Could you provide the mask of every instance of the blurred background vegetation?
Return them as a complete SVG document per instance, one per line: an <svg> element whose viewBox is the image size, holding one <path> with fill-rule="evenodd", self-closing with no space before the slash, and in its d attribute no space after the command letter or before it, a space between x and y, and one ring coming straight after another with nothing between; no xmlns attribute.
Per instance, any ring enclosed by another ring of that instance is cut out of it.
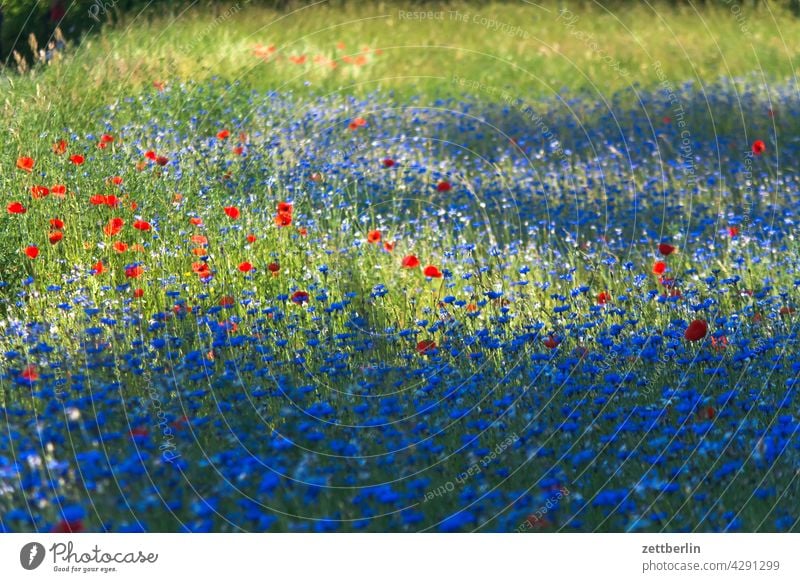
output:
<svg viewBox="0 0 800 582"><path fill-rule="evenodd" d="M307 2L264 0L233 0L229 2L149 0L0 0L3 7L2 42L6 65L0 72L0 107L5 107L7 119L19 117L19 112L73 120L81 114L168 84L201 83L213 77L252 89L324 94L334 92L363 95L380 89L404 96L448 97L470 92L485 100L498 100L506 89L515 96L533 99L590 92L593 100L614 99L622 90L634 95L638 87L655 87L666 81L675 85L746 79L761 86L798 79L795 58L800 52L800 21L793 1L719 0L661 0L641 2L563 0L469 1L430 2L416 0L372 2L351 0ZM443 19L413 19L403 15L414 10L446 11ZM448 11L470 15L469 23L447 16Z"/></svg>
<svg viewBox="0 0 800 582"><path fill-rule="evenodd" d="M34 58L29 41L30 35L34 35L40 48L47 46L57 26L68 39L76 39L87 33L96 32L102 25L117 24L134 19L141 23L156 18L175 18L189 11L203 11L214 17L232 5L246 5L287 12L320 2L291 0L242 0L238 1L190 0L0 0L0 58L8 64L13 50L30 60ZM753 13L764 12L770 8L780 11L782 16L800 16L800 0L668 0L656 0L652 5L660 9L701 10L716 8ZM433 10L450 7L455 3L427 0L408 0L404 2L375 2L367 0L329 0L326 4L332 8L346 4L378 10L402 5L408 9L423 8ZM643 4L639 1L613 0L571 0L556 2L542 0L538 5L566 6L573 10L600 9L615 11ZM525 0L492 1L482 0L468 0L454 4L474 6L478 8L501 3L512 5L524 4Z"/></svg>

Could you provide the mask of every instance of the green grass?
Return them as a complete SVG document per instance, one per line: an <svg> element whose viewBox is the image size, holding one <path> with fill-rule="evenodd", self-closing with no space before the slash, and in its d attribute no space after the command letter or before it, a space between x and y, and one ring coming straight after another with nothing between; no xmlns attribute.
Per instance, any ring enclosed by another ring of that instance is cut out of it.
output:
<svg viewBox="0 0 800 582"><path fill-rule="evenodd" d="M217 76L259 89L362 95L381 88L405 95L441 96L469 92L497 101L503 91L530 99L588 91L601 99L634 85L652 87L662 81L653 64L659 61L665 77L674 83L714 81L720 77L739 77L757 72L772 80L794 77L793 57L800 47L800 20L786 13L776 12L767 5L738 14L723 6L696 11L686 7L679 10L657 3L652 6L637 3L608 9L584 4L559 14L560 4L544 1L537 6L525 3L443 4L434 8L443 19L413 20L403 14L421 8L402 3L346 3L343 7L322 2L283 13L241 2L217 8L215 13L196 8L162 17L149 12L127 15L115 26L89 37L65 59L28 79L14 78L5 95L18 120L36 111L74 115L114 101L156 81L175 83ZM267 63L253 55L254 45L276 46L274 57ZM368 46L366 65L347 65L341 57L356 57ZM338 61L336 69L312 61L318 55ZM286 59L306 54L309 63L295 66Z"/></svg>

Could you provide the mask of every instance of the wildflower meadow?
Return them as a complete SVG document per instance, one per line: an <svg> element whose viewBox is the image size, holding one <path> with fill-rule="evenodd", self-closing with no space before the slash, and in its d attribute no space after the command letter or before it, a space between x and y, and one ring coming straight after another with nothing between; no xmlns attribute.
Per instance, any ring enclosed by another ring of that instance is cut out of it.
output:
<svg viewBox="0 0 800 582"><path fill-rule="evenodd" d="M330 24L334 6L296 13L236 4L205 18L201 12L124 29L126 21L68 42L50 61L3 69L5 137L0 147L0 532L797 532L800 519L800 385L798 289L800 285L800 100L789 58L762 33L798 23L773 24L765 13L747 14L748 33L724 5L710 26L727 27L769 52L760 67L749 54L730 59L736 74L676 53L668 46L636 54L599 32L608 16L577 7L495 6L372 7L352 32L359 8L341 8L342 20ZM631 35L661 26L636 8ZM161 42L175 44L177 55L198 55L196 69L170 54ZM403 48L403 30L436 40ZM666 22L682 21L683 14L661 6ZM560 37L562 49L540 39L540 34ZM562 50L577 56L564 68Z"/></svg>

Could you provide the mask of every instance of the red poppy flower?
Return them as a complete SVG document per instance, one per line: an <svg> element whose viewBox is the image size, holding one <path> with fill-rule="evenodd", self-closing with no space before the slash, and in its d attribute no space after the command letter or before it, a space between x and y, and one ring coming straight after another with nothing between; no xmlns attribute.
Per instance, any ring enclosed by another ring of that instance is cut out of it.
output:
<svg viewBox="0 0 800 582"><path fill-rule="evenodd" d="M402 259L401 266L404 268L416 268L420 266L420 261L416 256L412 255L407 255Z"/></svg>
<svg viewBox="0 0 800 582"><path fill-rule="evenodd" d="M67 190L65 185L55 185L51 187L51 193L56 196L61 197L65 195Z"/></svg>
<svg viewBox="0 0 800 582"><path fill-rule="evenodd" d="M143 231L147 231L151 230L151 224L146 221L141 220L137 220L133 222L133 227L138 230Z"/></svg>
<svg viewBox="0 0 800 582"><path fill-rule="evenodd" d="M382 160L382 162L384 167L389 168L393 167L395 165L395 161L390 158L386 158Z"/></svg>
<svg viewBox="0 0 800 582"><path fill-rule="evenodd" d="M605 292L600 292L597 296L597 303L601 305L603 305L609 302L611 298L611 297L609 293L604 291Z"/></svg>
<svg viewBox="0 0 800 582"><path fill-rule="evenodd" d="M235 206L227 206L229 207L224 207L224 211L226 215L232 219L236 220L240 217L240 213L239 209Z"/></svg>
<svg viewBox="0 0 800 582"><path fill-rule="evenodd" d="M112 246L115 251L119 253L123 253L127 251L129 247L127 243L120 241L115 241Z"/></svg>
<svg viewBox="0 0 800 582"><path fill-rule="evenodd" d="M130 431L130 435L133 437L144 437L148 436L148 429L145 427L135 427Z"/></svg>
<svg viewBox="0 0 800 582"><path fill-rule="evenodd" d="M18 158L16 164L17 168L29 173L33 170L35 163L34 159L30 157L24 156Z"/></svg>
<svg viewBox="0 0 800 582"><path fill-rule="evenodd" d="M223 307L232 307L235 303L233 297L229 296L222 296L219 301L218 304Z"/></svg>
<svg viewBox="0 0 800 582"><path fill-rule="evenodd" d="M739 235L739 231L738 227L734 226L730 226L728 229L729 237L734 238Z"/></svg>
<svg viewBox="0 0 800 582"><path fill-rule="evenodd" d="M383 247L385 251L390 252L394 250L395 244L394 242L386 241L383 243Z"/></svg>
<svg viewBox="0 0 800 582"><path fill-rule="evenodd" d="M30 259L35 259L39 255L39 251L38 247L32 245L27 247L26 246L25 253Z"/></svg>
<svg viewBox="0 0 800 582"><path fill-rule="evenodd" d="M292 214L293 210L293 204L289 202L279 202L277 206L277 213L283 213Z"/></svg>
<svg viewBox="0 0 800 582"><path fill-rule="evenodd" d="M105 196L100 194L96 194L96 195L91 196L89 200L90 204L97 206L105 204L106 198Z"/></svg>
<svg viewBox="0 0 800 582"><path fill-rule="evenodd" d="M64 223L61 219L57 218L52 218L54 219L50 219L49 223L51 227L57 229L61 229L64 227Z"/></svg>
<svg viewBox="0 0 800 582"><path fill-rule="evenodd" d="M20 374L20 378L28 382L33 382L38 381L39 377L38 373L33 365L27 365Z"/></svg>
<svg viewBox="0 0 800 582"><path fill-rule="evenodd" d="M115 185L119 186L120 185L123 183L123 178L120 176L115 176L111 178L111 182Z"/></svg>
<svg viewBox="0 0 800 582"><path fill-rule="evenodd" d="M197 234L190 236L190 241L194 243L195 244L201 245L205 245L209 242L206 236L198 234Z"/></svg>
<svg viewBox="0 0 800 582"><path fill-rule="evenodd" d="M684 335L686 340L694 342L703 339L706 335L708 331L708 324L703 320L693 320L686 330Z"/></svg>
<svg viewBox="0 0 800 582"><path fill-rule="evenodd" d="M656 261L653 266L652 271L655 274L660 275L664 273L666 269L666 264L662 261Z"/></svg>
<svg viewBox="0 0 800 582"><path fill-rule="evenodd" d="M350 122L349 127L350 130L355 130L361 127L362 127L366 126L366 122L367 123L365 119L361 117L356 117Z"/></svg>
<svg viewBox="0 0 800 582"><path fill-rule="evenodd" d="M139 265L133 265L125 268L125 276L128 278L137 278L141 276L144 272L144 268Z"/></svg>
<svg viewBox="0 0 800 582"><path fill-rule="evenodd" d="M279 264L275 262L271 262L267 267L269 271L275 275L279 272L280 268Z"/></svg>
<svg viewBox="0 0 800 582"><path fill-rule="evenodd" d="M297 229L297 231L299 235L304 237L307 236L308 232L306 228L305 227L301 227Z"/></svg>
<svg viewBox="0 0 800 582"><path fill-rule="evenodd" d="M102 261L99 261L93 265L91 271L92 275L97 275L102 274L106 270L104 265L103 265Z"/></svg>
<svg viewBox="0 0 800 582"><path fill-rule="evenodd" d="M155 160L156 164L160 166L164 166L168 164L169 160L167 157L163 156L157 156Z"/></svg>
<svg viewBox="0 0 800 582"><path fill-rule="evenodd" d="M714 408L710 406L706 406L701 412L701 418L703 418L707 420L712 420L716 417L716 412Z"/></svg>
<svg viewBox="0 0 800 582"><path fill-rule="evenodd" d="M544 341L544 345L549 349L553 349L557 348L560 343L560 341L555 337L551 335Z"/></svg>
<svg viewBox="0 0 800 582"><path fill-rule="evenodd" d="M59 231L54 231L49 234L49 241L52 245L56 244L63 239L63 232Z"/></svg>
<svg viewBox="0 0 800 582"><path fill-rule="evenodd" d="M192 270L197 274L200 279L209 279L212 275L210 268L208 264L204 262L197 262L192 264Z"/></svg>
<svg viewBox="0 0 800 582"><path fill-rule="evenodd" d="M115 207L119 205L121 201L117 196L113 195L108 195L104 197L104 204L110 207Z"/></svg>
<svg viewBox="0 0 800 582"><path fill-rule="evenodd" d="M423 340L418 342L416 348L417 352L421 355L423 355L434 351L437 347L435 342L431 340Z"/></svg>
<svg viewBox="0 0 800 582"><path fill-rule="evenodd" d="M179 418L169 425L173 428L179 430L185 429L190 419L185 415L184 415ZM213 354L213 350L211 353Z"/></svg>
<svg viewBox="0 0 800 582"><path fill-rule="evenodd" d="M67 149L67 141L62 139L55 143L51 146L51 150L57 155L61 155L65 153Z"/></svg>
<svg viewBox="0 0 800 582"><path fill-rule="evenodd" d="M145 152L144 157L149 160L154 161L157 159L157 155L154 151L150 150Z"/></svg>
<svg viewBox="0 0 800 582"><path fill-rule="evenodd" d="M766 144L761 140L755 140L752 145L752 152L756 155L760 155L766 151Z"/></svg>
<svg viewBox="0 0 800 582"><path fill-rule="evenodd" d="M83 164L85 160L84 156L77 154L75 154L69 157L70 162L74 164L75 165L81 165Z"/></svg>
<svg viewBox="0 0 800 582"><path fill-rule="evenodd" d="M437 190L440 192L447 192L451 190L452 186L449 182L445 181L440 181L437 185Z"/></svg>
<svg viewBox="0 0 800 582"><path fill-rule="evenodd" d="M671 254L676 250L675 247L666 243L661 243L658 248L660 253L665 256L669 256Z"/></svg>
<svg viewBox="0 0 800 582"><path fill-rule="evenodd" d="M7 212L11 214L25 214L28 210L19 202L14 201L7 205Z"/></svg>
<svg viewBox="0 0 800 582"><path fill-rule="evenodd" d="M190 218L190 223L195 226L201 226L203 223L202 219L197 217L194 217ZM226 213L227 215L227 210Z"/></svg>
<svg viewBox="0 0 800 582"><path fill-rule="evenodd" d="M226 139L230 136L230 132L226 129L222 129L224 130L220 130L217 134L217 138L221 140Z"/></svg>
<svg viewBox="0 0 800 582"><path fill-rule="evenodd" d="M114 141L114 137L108 134L103 134L100 139L101 144L102 143L110 143Z"/></svg>
<svg viewBox="0 0 800 582"><path fill-rule="evenodd" d="M248 234L246 238L247 242L251 244L255 242L256 242L257 239L255 235L253 234Z"/></svg>
<svg viewBox="0 0 800 582"><path fill-rule="evenodd" d="M37 186L32 186L31 191L33 199L39 199L49 196L50 191L47 187L39 185L35 185Z"/></svg>
<svg viewBox="0 0 800 582"><path fill-rule="evenodd" d="M309 301L309 294L304 291L295 291L291 297L291 301L297 304L301 304L305 303Z"/></svg>
<svg viewBox="0 0 800 582"><path fill-rule="evenodd" d="M275 217L275 224L280 227L285 227L291 225L292 221L292 215L289 213L283 213L279 212Z"/></svg>
<svg viewBox="0 0 800 582"><path fill-rule="evenodd" d="M245 273L250 272L253 268L253 266L250 262L244 261L238 265L238 270Z"/></svg>
<svg viewBox="0 0 800 582"><path fill-rule="evenodd" d="M381 239L381 235L380 231L376 230L373 230L368 233L367 237L367 241L370 243L376 243L380 241Z"/></svg>
<svg viewBox="0 0 800 582"><path fill-rule="evenodd" d="M440 270L436 267L432 265L424 267L423 273L426 277L433 278L441 278L442 274Z"/></svg>
<svg viewBox="0 0 800 582"><path fill-rule="evenodd" d="M109 237L117 235L122 229L124 225L124 219L116 217L109 220L105 227L103 228L103 232Z"/></svg>
<svg viewBox="0 0 800 582"><path fill-rule="evenodd" d="M136 298L140 298L144 295L144 291L142 288L138 288L133 291L133 297Z"/></svg>

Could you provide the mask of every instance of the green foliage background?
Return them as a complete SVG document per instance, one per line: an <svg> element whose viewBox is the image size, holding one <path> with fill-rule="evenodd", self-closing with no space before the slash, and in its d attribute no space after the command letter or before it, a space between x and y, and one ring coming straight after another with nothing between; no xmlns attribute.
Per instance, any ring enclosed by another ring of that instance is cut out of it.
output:
<svg viewBox="0 0 800 582"><path fill-rule="evenodd" d="M64 0L66 14L60 26L67 38L74 39L86 33L95 31L103 24L117 22L134 16L138 19L153 17L176 16L188 9L222 10L224 6L238 3L206 0ZM31 55L28 38L31 33L35 35L40 46L46 45L54 31L54 25L50 20L51 0L0 0L3 18L0 34L0 59L8 63L13 49L30 59ZM766 0L660 0L654 4L690 9L706 7L712 5L727 7L740 6L742 10L757 10L767 4ZM626 4L641 5L640 1L612 0L592 1L574 0L567 2L558 2L558 6L623 8ZM249 0L241 3L283 10L314 3L292 0ZM800 0L769 1L769 5L796 14L800 14ZM451 5L451 2L423 0L408 0L402 4L409 6L428 6L432 8ZM361 0L332 0L329 5L347 4L380 6L387 3ZM478 6L491 3L486 0L473 0L468 3ZM509 0L507 4L520 4L523 0Z"/></svg>

